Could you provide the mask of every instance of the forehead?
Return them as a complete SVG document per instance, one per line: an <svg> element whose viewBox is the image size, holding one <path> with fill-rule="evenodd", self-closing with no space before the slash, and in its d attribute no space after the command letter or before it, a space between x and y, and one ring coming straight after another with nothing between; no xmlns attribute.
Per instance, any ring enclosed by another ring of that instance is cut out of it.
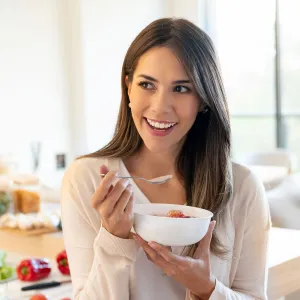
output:
<svg viewBox="0 0 300 300"><path fill-rule="evenodd" d="M188 79L188 76L179 59L172 50L167 47L156 47L149 50L141 56L138 62L135 72L134 76L138 76L139 74L143 74L151 76L159 80L162 79L178 80L183 79Z"/></svg>

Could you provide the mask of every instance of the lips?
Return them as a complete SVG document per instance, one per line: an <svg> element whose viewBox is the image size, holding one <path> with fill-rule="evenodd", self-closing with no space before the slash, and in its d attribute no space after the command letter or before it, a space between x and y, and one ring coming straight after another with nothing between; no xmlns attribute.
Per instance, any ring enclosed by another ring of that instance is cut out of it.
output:
<svg viewBox="0 0 300 300"><path fill-rule="evenodd" d="M151 125L148 118L144 118L147 128L151 135L155 136L159 136L161 137L169 135L174 129L176 127L177 123L171 122L161 122L150 120L151 121ZM153 123L154 125L154 126L152 125ZM163 126L162 128L160 127ZM159 129L158 127L159 125Z"/></svg>
<svg viewBox="0 0 300 300"><path fill-rule="evenodd" d="M164 121L159 121L147 118L145 118L145 119L149 126L156 130L166 130L173 127L178 123L174 122Z"/></svg>

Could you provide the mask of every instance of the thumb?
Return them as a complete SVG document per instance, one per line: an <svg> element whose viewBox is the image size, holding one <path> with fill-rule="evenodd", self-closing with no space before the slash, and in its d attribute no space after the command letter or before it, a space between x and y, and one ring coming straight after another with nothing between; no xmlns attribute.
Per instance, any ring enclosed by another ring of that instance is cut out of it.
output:
<svg viewBox="0 0 300 300"><path fill-rule="evenodd" d="M209 255L210 251L210 246L212 238L214 228L215 228L216 221L211 221L209 225L208 230L206 234L203 238L199 243L198 247L195 254L196 257L203 255Z"/></svg>
<svg viewBox="0 0 300 300"><path fill-rule="evenodd" d="M100 167L100 174L107 174L109 171L110 170L106 167L108 166L102 165Z"/></svg>

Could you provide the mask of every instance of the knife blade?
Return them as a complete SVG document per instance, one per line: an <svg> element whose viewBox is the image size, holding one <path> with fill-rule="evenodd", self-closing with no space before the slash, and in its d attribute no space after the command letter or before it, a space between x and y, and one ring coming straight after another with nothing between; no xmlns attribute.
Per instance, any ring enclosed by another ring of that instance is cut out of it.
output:
<svg viewBox="0 0 300 300"><path fill-rule="evenodd" d="M20 289L23 291L35 290L42 289L46 289L48 288L60 286L62 284L66 283L70 283L71 281L72 280L67 280L65 281L57 281L45 282L31 285L25 286Z"/></svg>

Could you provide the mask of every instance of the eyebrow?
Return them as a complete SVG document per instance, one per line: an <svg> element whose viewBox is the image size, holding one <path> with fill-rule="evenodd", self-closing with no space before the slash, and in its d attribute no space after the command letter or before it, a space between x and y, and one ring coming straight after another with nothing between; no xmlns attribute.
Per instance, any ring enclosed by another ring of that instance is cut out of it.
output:
<svg viewBox="0 0 300 300"><path fill-rule="evenodd" d="M141 77L150 81L157 82L158 82L158 80L150 76L143 74L141 74L136 77ZM178 84L191 83L190 80L175 80L177 81L173 81L172 84Z"/></svg>

